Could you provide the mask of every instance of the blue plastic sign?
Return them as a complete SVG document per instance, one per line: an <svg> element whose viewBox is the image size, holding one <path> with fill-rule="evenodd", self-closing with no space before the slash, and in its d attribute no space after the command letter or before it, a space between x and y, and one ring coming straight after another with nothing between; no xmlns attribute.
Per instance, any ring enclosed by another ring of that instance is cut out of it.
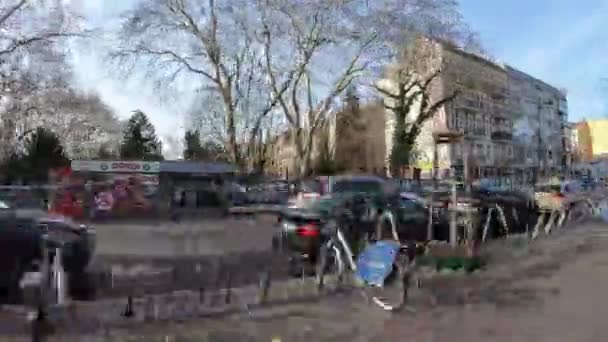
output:
<svg viewBox="0 0 608 342"><path fill-rule="evenodd" d="M385 280L390 274L393 268L393 265L399 252L400 244L395 241L380 241L366 247L357 259L358 275L363 281L369 285L379 286L383 286Z"/></svg>

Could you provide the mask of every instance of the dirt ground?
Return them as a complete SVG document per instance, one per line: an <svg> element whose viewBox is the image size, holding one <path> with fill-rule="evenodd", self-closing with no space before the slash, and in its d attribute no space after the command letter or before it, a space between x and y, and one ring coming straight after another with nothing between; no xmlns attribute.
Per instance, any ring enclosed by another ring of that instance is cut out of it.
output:
<svg viewBox="0 0 608 342"><path fill-rule="evenodd" d="M339 296L311 304L292 305L221 319L209 319L183 325L148 328L140 330L142 340L187 341L400 341L432 342L541 341L603 342L608 340L608 325L604 322L608 314L608 299L605 293L608 286L608 226L600 222L577 227L526 246L517 265L509 265L509 260L501 260L472 286L462 285L463 291L452 292L444 298L437 292L428 295L431 304L414 305L411 311L396 315L381 312L354 294Z"/></svg>

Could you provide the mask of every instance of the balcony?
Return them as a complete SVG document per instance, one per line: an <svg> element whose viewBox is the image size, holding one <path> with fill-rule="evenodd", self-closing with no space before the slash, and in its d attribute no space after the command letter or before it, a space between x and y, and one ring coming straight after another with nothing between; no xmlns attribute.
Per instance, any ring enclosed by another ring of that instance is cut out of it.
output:
<svg viewBox="0 0 608 342"><path fill-rule="evenodd" d="M486 134L485 129L483 128L466 128L464 129L464 133L465 135L474 136L485 136Z"/></svg>
<svg viewBox="0 0 608 342"><path fill-rule="evenodd" d="M512 133L508 132L500 131L495 131L497 132L492 132L491 137L492 140L512 140L513 138L513 137Z"/></svg>

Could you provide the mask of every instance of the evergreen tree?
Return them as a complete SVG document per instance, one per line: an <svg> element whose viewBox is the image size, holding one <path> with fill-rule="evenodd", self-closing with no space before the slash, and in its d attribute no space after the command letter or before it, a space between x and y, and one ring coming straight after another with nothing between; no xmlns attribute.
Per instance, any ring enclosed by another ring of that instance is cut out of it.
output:
<svg viewBox="0 0 608 342"><path fill-rule="evenodd" d="M204 154L203 147L201 143L199 131L197 130L189 130L185 132L184 141L184 145L183 158L186 160L200 160L204 158Z"/></svg>
<svg viewBox="0 0 608 342"><path fill-rule="evenodd" d="M184 145L183 158L186 160L211 161L220 161L227 162L227 153L221 145L212 141L201 141L199 130L189 130L185 132L184 139Z"/></svg>
<svg viewBox="0 0 608 342"><path fill-rule="evenodd" d="M56 168L69 166L70 161L67 157L59 139L54 133L39 126L35 131L25 137L24 148L22 152L14 152L3 166L4 172L9 181L20 179L27 181L42 182L47 182L49 170Z"/></svg>
<svg viewBox="0 0 608 342"><path fill-rule="evenodd" d="M123 133L123 140L120 149L120 158L128 160L162 160L161 143L157 137L154 126L150 122L146 114L139 110L135 110L131 116Z"/></svg>

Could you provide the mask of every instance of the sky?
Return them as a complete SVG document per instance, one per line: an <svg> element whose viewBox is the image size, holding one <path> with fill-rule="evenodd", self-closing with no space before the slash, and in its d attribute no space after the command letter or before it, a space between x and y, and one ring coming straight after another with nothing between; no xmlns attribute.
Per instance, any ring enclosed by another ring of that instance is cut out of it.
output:
<svg viewBox="0 0 608 342"><path fill-rule="evenodd" d="M569 121L608 117L608 81L603 82L602 78L608 79L608 0L586 0L582 1L562 0L511 0L507 1L489 0L460 0L462 11L466 21L481 35L482 42L492 56L502 62L521 70L558 88L564 88L568 91Z"/></svg>
<svg viewBox="0 0 608 342"><path fill-rule="evenodd" d="M558 88L567 88L569 105L569 121L604 117L608 117L608 81L602 82L603 77L608 78L608 0L586 0L582 1L562 0L460 0L462 11L466 21L481 35L482 43L494 58L532 75ZM83 86L98 92L106 103L113 107L121 118L129 117L131 110L140 109L147 113L163 139L170 155L180 148L167 140L171 137L178 141L183 135L183 115L191 98L186 94L178 94L169 99L160 99L152 84L141 79L124 80L112 75L103 61L99 49L91 48L76 51L74 62L77 77ZM131 7L138 0L83 0L83 12L93 24L111 25L119 13Z"/></svg>

